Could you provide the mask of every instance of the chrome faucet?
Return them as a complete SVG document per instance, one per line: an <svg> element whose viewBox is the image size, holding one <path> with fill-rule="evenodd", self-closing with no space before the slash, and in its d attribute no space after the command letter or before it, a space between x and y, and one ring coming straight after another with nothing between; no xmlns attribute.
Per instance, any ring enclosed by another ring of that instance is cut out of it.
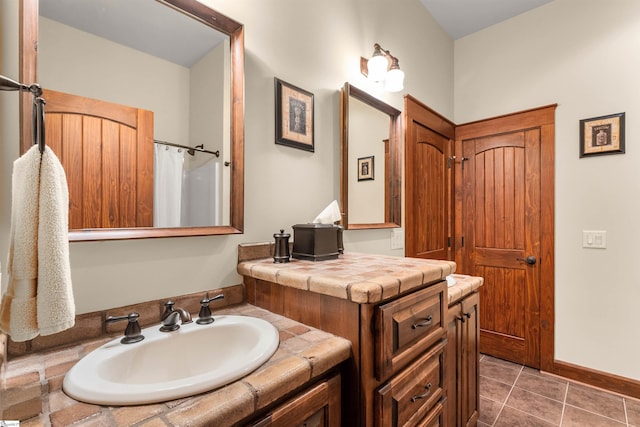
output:
<svg viewBox="0 0 640 427"><path fill-rule="evenodd" d="M161 318L162 325L160 331L166 332L170 332L179 329L180 325L178 322L179 319L181 324L186 324L192 322L191 314L186 310L182 308L174 308L175 303L170 300L165 303L165 310Z"/></svg>

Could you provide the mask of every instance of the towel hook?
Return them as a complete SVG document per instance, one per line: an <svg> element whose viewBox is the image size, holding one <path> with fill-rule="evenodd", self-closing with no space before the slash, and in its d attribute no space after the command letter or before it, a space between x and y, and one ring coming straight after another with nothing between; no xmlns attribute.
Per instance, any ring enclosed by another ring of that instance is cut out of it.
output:
<svg viewBox="0 0 640 427"><path fill-rule="evenodd" d="M33 127L33 145L38 145L39 150L42 155L45 150L45 117L44 108L46 101L42 97L38 96L33 99L32 125Z"/></svg>
<svg viewBox="0 0 640 427"><path fill-rule="evenodd" d="M35 84L27 85L16 81L4 76L0 75L0 90L30 92L33 96L32 118L33 134L32 139L33 145L38 145L40 153L44 153L45 149L44 111L45 100L42 97L43 90L39 84Z"/></svg>

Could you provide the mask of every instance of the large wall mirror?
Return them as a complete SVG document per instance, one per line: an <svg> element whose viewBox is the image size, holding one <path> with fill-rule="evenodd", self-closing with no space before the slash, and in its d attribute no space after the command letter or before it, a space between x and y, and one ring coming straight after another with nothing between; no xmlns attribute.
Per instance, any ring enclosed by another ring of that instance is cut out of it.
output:
<svg viewBox="0 0 640 427"><path fill-rule="evenodd" d="M43 89L46 102L46 142L57 154L65 168L70 192L70 241L101 240L242 233L244 218L244 38L243 25L194 0L21 0L20 81L39 82ZM21 95L21 153L31 146L31 99Z"/></svg>
<svg viewBox="0 0 640 427"><path fill-rule="evenodd" d="M343 226L347 229L393 228L401 226L401 154L399 136L401 123L399 119L400 111L346 82L341 92L341 204L343 211Z"/></svg>

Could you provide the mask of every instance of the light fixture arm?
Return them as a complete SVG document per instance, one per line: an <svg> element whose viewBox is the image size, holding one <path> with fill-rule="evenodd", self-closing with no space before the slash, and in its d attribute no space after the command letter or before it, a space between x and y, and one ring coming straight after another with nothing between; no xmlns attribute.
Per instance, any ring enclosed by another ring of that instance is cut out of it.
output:
<svg viewBox="0 0 640 427"><path fill-rule="evenodd" d="M382 48L380 44L376 43L374 45L374 52L373 57L377 54L382 54L389 62L391 68L395 63L395 66L399 68L399 62L398 58L392 55L389 50Z"/></svg>
<svg viewBox="0 0 640 427"><path fill-rule="evenodd" d="M372 56L369 60L361 57L360 62L361 73L371 81L377 83L384 82L385 89L391 92L397 92L403 90L404 72L400 69L398 58L392 55L389 50L383 49L379 43L374 43L374 52Z"/></svg>

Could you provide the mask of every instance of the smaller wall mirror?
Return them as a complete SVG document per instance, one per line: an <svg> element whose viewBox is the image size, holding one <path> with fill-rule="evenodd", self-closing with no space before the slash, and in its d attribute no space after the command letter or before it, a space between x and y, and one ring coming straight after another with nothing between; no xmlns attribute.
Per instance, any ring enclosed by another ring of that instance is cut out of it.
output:
<svg viewBox="0 0 640 427"><path fill-rule="evenodd" d="M343 211L343 225L345 229L395 228L401 226L401 171L399 137L400 131L400 111L346 82L341 92L341 204Z"/></svg>

